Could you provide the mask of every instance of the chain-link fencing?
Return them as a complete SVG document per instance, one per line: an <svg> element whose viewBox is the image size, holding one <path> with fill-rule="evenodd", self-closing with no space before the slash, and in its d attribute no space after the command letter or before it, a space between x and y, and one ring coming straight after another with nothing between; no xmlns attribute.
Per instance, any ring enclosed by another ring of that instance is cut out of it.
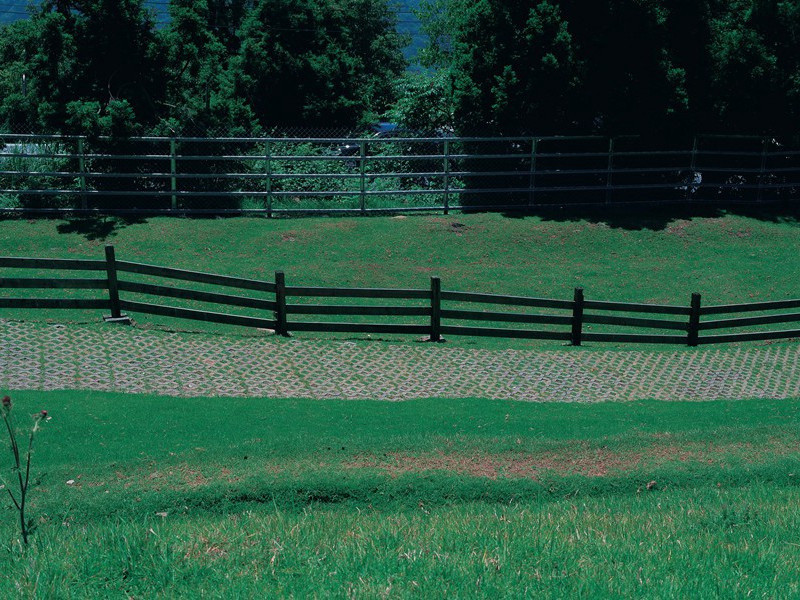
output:
<svg viewBox="0 0 800 600"><path fill-rule="evenodd" d="M422 136L401 130L358 132L286 129L252 137L152 136L121 138L9 133L0 133L0 209L6 212L44 212L73 211L210 213L377 212L531 209L558 206L590 206L653 203L757 203L796 200L800 192L800 153L797 141L741 136L701 136L671 145L636 136L607 137L454 137L444 134Z"/></svg>

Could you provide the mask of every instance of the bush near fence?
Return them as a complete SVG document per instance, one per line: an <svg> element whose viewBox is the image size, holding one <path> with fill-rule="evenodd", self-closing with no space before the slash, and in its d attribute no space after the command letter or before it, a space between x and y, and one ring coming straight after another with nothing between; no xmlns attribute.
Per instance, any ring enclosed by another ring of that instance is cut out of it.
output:
<svg viewBox="0 0 800 600"><path fill-rule="evenodd" d="M0 297L0 309L86 309L110 311L108 320L127 321L123 311L273 330L281 336L296 332L421 335L438 342L446 335L553 340L579 345L585 342L647 343L696 345L729 342L800 338L800 329L764 330L765 325L800 322L799 312L775 312L800 308L800 300L703 306L700 294L693 294L688 306L609 302L585 298L582 288L576 288L572 299L538 298L443 290L439 277L431 277L429 289L387 289L289 286L282 271L275 274L275 281L263 281L117 260L113 246L107 246L105 260L89 260L0 257L0 268L11 269L103 272L103 277L64 278L58 277L2 277L0 283L2 289L105 290L104 295L81 298L55 297ZM131 295L252 309L256 314L238 314L130 299ZM225 289L221 292L174 286L176 280ZM755 316L717 318L704 321L702 317L756 312ZM585 332L586 324L625 329ZM340 321L339 317L370 317L370 322ZM133 274L153 278L157 283L129 280ZM739 330L709 335L704 332L719 330ZM380 304L366 305L364 299L379 300ZM397 322L398 318L415 318L410 322ZM252 295L241 295L241 290L248 290Z"/></svg>

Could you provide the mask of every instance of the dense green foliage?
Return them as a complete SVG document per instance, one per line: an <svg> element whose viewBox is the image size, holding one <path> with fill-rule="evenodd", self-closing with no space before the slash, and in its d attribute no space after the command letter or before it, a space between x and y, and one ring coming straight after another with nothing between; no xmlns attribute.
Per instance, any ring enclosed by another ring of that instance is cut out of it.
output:
<svg viewBox="0 0 800 600"><path fill-rule="evenodd" d="M601 0L589 3L572 0L430 0L419 14L430 41L420 60L429 70L405 75L395 14L387 0L170 0L170 21L160 30L141 0L43 0L30 19L5 26L0 41L0 125L7 129L22 125L42 130L124 134L137 132L245 134L285 127L350 127L387 117L415 131L516 134L580 133L678 135L701 132L795 135L800 117L800 0Z"/></svg>
<svg viewBox="0 0 800 600"><path fill-rule="evenodd" d="M800 109L800 3L796 0L684 0L672 3L661 0L603 0L588 3L571 0L546 0L531 4L508 0L440 0L428 6L426 22L432 41L425 58L427 64L451 73L454 121L459 127L502 133L563 133L570 130L614 134L635 132L661 134L699 130L724 132L775 133L796 132Z"/></svg>
<svg viewBox="0 0 800 600"><path fill-rule="evenodd" d="M141 0L47 0L29 19L5 27L0 42L0 121L6 129L19 125L50 131L75 131L123 135L142 131L189 133L222 131L226 135L253 132L278 125L349 126L374 118L388 107L394 78L403 72L402 43L386 0L351 0L345 3L322 0L285 1L173 0L170 4L171 22L159 30Z"/></svg>

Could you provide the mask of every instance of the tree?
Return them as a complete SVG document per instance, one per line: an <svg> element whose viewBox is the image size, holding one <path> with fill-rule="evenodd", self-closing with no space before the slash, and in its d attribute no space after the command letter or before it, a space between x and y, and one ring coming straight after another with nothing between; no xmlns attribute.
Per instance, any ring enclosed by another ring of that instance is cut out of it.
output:
<svg viewBox="0 0 800 600"><path fill-rule="evenodd" d="M1 85L11 86L21 70L27 76L23 102L11 89L9 97L4 94L0 111L6 119L19 118L23 112L41 128L56 131L62 130L66 123L86 122L89 113L85 108L97 108L97 120L104 116L118 123L120 115L131 116L137 123L151 123L155 120L163 90L163 77L158 58L160 54L151 14L143 8L142 0L46 0L26 23L7 27L0 48L3 60ZM81 108L75 103L87 103L87 107Z"/></svg>
<svg viewBox="0 0 800 600"><path fill-rule="evenodd" d="M670 3L663 0L599 0L589 3L572 0L562 0L561 5L576 40L577 51L583 66L580 106L585 109L575 113L578 121L600 133L615 135L627 133L651 133L666 134L684 119L689 109L689 99L686 87L686 65L677 62L673 45L673 35L682 36L683 31L670 29Z"/></svg>
<svg viewBox="0 0 800 600"><path fill-rule="evenodd" d="M424 55L427 64L445 70L452 82L455 117L462 131L516 134L523 132L543 133L563 130L569 123L580 65L576 59L572 34L557 5L549 0L544 0L534 6L512 0L450 0L446 3L427 7L428 15L439 9L439 17L429 22L428 32L433 42Z"/></svg>
<svg viewBox="0 0 800 600"><path fill-rule="evenodd" d="M409 73L398 79L396 93L397 99L387 113L388 120L402 125L408 130L426 133L453 131L455 126L453 99L453 82L448 71L441 71Z"/></svg>
<svg viewBox="0 0 800 600"><path fill-rule="evenodd" d="M788 127L796 133L800 116L800 3L796 0L740 0L729 4L727 10L716 16L711 22L712 36L710 51L712 66L711 86L717 126L725 131L755 133L784 133Z"/></svg>
<svg viewBox="0 0 800 600"><path fill-rule="evenodd" d="M218 35L218 28L213 24L221 21L221 3L207 0L172 0L170 7L170 22L163 34L162 42L166 50L166 77L167 83L165 108L162 120L156 132L165 133L217 134L226 136L249 135L254 132L255 120L253 113L242 98L235 96L228 49Z"/></svg>
<svg viewBox="0 0 800 600"><path fill-rule="evenodd" d="M401 38L394 28L394 19L384 0L260 0L245 18L240 31L240 50L234 62L236 94L246 99L262 125L352 126L360 120L373 118L387 107L391 98L393 81L402 71L405 65L401 52Z"/></svg>

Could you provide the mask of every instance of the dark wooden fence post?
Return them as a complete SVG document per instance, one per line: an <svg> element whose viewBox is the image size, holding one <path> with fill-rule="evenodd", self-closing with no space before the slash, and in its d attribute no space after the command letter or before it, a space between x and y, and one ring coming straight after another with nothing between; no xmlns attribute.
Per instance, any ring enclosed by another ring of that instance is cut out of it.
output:
<svg viewBox="0 0 800 600"><path fill-rule="evenodd" d="M111 314L110 317L104 317L105 321L130 323L130 319L126 315L122 315L121 310L119 295L117 272L115 256L115 249L113 245L106 245L105 248L107 279L107 284L109 296L109 302Z"/></svg>
<svg viewBox="0 0 800 600"><path fill-rule="evenodd" d="M439 277L435 276L431 278L431 301L430 342L441 342L441 282Z"/></svg>
<svg viewBox="0 0 800 600"><path fill-rule="evenodd" d="M572 345L577 346L581 346L582 329L584 305L584 292L583 288L575 288L574 291L572 324L571 339Z"/></svg>
<svg viewBox="0 0 800 600"><path fill-rule="evenodd" d="M287 323L285 277L284 272L280 271L275 271L276 301L275 318L276 320L275 333L285 337L289 337L288 327Z"/></svg>
<svg viewBox="0 0 800 600"><path fill-rule="evenodd" d="M689 319L687 344L690 346L697 346L699 338L700 313L701 305L701 295L698 293L693 293L691 299L690 315Z"/></svg>

